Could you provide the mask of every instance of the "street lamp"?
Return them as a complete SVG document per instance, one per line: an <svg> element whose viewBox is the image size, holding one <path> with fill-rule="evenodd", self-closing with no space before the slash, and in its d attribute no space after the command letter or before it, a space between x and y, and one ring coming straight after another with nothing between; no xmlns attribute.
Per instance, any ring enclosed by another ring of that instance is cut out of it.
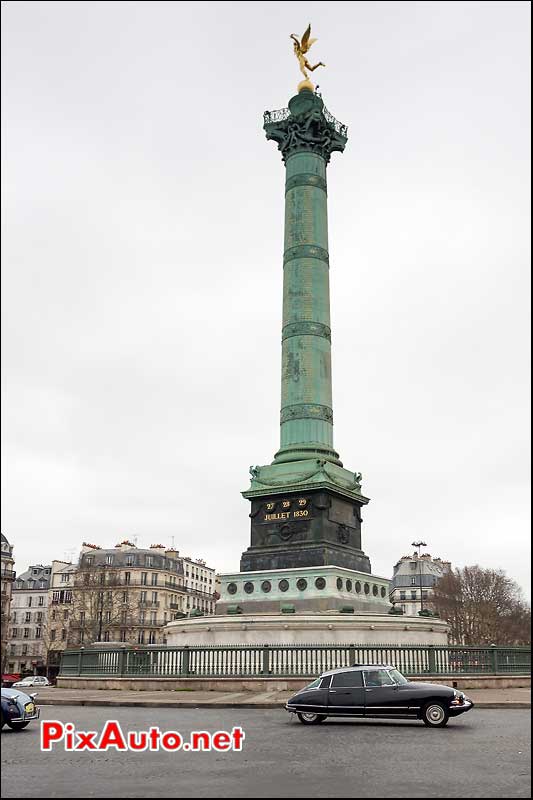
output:
<svg viewBox="0 0 533 800"><path fill-rule="evenodd" d="M420 594L420 602L421 608L420 613L424 612L422 589L422 573L420 555L420 547L425 547L428 545L424 542L420 541L418 542L413 542L412 545L413 547L417 548L418 554L419 572Z"/></svg>

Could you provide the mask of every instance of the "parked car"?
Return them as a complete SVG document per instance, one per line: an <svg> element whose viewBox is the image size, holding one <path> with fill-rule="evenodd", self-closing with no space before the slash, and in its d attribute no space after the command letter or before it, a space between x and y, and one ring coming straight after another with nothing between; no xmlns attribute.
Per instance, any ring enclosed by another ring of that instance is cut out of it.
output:
<svg viewBox="0 0 533 800"><path fill-rule="evenodd" d="M5 688L1 688L1 724L2 730L6 723L12 729L16 731L23 729L33 720L39 718L40 714L40 709L36 706L35 701L36 693L28 695L19 690Z"/></svg>
<svg viewBox="0 0 533 800"><path fill-rule="evenodd" d="M20 673L14 674L4 673L2 676L2 687L8 688L12 686L13 684L21 679Z"/></svg>
<svg viewBox="0 0 533 800"><path fill-rule="evenodd" d="M36 687L43 687L52 685L51 684L47 677L41 676L29 676L21 680L16 682L12 684L12 688L27 688L35 686Z"/></svg>
<svg viewBox="0 0 533 800"><path fill-rule="evenodd" d="M428 727L444 727L449 719L472 709L475 705L464 693L450 687L430 683L409 681L396 669L388 665L359 665L352 667L323 672L318 678L290 699L286 705L286 710L297 715L303 724L319 724L329 716L346 717L421 719Z"/></svg>

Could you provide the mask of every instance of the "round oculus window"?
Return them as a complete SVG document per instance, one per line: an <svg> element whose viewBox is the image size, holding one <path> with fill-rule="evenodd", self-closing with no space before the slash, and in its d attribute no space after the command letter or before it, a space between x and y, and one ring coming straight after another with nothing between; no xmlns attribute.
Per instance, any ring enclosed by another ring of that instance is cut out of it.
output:
<svg viewBox="0 0 533 800"><path fill-rule="evenodd" d="M289 589L289 584L288 580L284 579L283 579L279 582L278 587L280 591L285 592Z"/></svg>
<svg viewBox="0 0 533 800"><path fill-rule="evenodd" d="M248 594L250 594L254 592L254 584L251 582L246 582L243 587L245 592Z"/></svg>

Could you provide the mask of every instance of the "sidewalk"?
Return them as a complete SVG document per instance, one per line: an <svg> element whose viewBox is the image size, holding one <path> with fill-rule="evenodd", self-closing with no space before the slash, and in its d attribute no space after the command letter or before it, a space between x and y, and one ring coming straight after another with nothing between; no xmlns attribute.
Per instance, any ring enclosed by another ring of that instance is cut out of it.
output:
<svg viewBox="0 0 533 800"><path fill-rule="evenodd" d="M45 688L37 690L37 701L38 705L93 706L103 706L164 707L201 708L232 707L261 709L283 707L286 701L292 696L293 692L280 691L258 692L231 692L184 690L166 691L86 690L51 688ZM500 689L478 689L466 690L465 694L470 697L478 708L531 708L531 692L530 688Z"/></svg>

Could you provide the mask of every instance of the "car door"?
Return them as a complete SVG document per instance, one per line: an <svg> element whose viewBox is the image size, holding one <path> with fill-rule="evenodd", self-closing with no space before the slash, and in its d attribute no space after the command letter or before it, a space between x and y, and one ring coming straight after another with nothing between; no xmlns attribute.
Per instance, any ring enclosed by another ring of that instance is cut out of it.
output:
<svg viewBox="0 0 533 800"><path fill-rule="evenodd" d="M328 713L336 715L357 716L364 716L365 694L361 670L348 670L333 674L330 687L328 691Z"/></svg>
<svg viewBox="0 0 533 800"><path fill-rule="evenodd" d="M365 703L365 716L406 716L409 711L409 704L397 684L386 669L371 669L363 672Z"/></svg>

